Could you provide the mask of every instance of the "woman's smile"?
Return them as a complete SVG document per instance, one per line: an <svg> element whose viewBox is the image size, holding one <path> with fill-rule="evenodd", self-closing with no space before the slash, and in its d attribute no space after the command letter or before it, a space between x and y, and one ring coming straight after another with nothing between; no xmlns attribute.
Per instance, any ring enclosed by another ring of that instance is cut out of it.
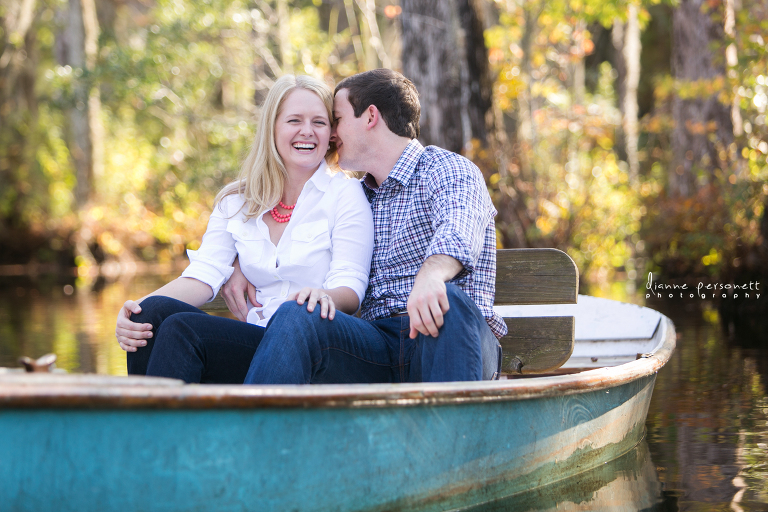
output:
<svg viewBox="0 0 768 512"><path fill-rule="evenodd" d="M315 171L319 166L327 151L331 133L331 125L325 105L317 95L310 91L303 89L294 89L285 99L276 120L275 129L275 144L288 173Z"/></svg>

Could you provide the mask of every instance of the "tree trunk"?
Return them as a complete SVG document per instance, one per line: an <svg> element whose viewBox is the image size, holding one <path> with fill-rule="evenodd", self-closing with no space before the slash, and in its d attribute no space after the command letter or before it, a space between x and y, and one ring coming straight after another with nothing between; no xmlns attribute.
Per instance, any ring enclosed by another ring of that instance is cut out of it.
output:
<svg viewBox="0 0 768 512"><path fill-rule="evenodd" d="M739 103L741 99L738 93L735 93L731 107L731 116L733 127L733 133L736 137L743 135L743 120L741 115ZM735 38L735 0L725 0L725 6L724 29L726 35L731 38ZM735 71L735 69L738 65L738 58L737 49L735 43L731 43L726 49L726 63L729 69L729 78Z"/></svg>
<svg viewBox="0 0 768 512"><path fill-rule="evenodd" d="M280 54L282 73L293 73L293 50L290 41L290 18L287 0L277 0L276 8L278 20L278 42Z"/></svg>
<svg viewBox="0 0 768 512"><path fill-rule="evenodd" d="M724 167L726 162L721 161L721 151L733 141L733 128L730 105L726 106L719 102L716 93L710 96L685 99L676 96L673 100L673 116L675 124L672 140L674 158L669 177L670 196L689 197L695 194L700 183L710 182L715 167ZM673 76L680 85L700 80L708 81L724 76L724 59L712 52L723 48L723 26L715 22L712 15L701 11L705 0L681 0L673 15L673 35L672 66ZM697 180L696 172L701 172L701 179Z"/></svg>
<svg viewBox="0 0 768 512"><path fill-rule="evenodd" d="M530 158L537 145L537 131L533 117L533 92L532 63L533 43L538 31L538 20L545 7L536 3L526 3L524 7L524 30L520 42L520 47L522 52L521 63L521 75L525 81L525 87L520 93L517 99L518 122L516 132L516 137L519 148L517 152L519 158L522 177L533 182L537 179Z"/></svg>
<svg viewBox="0 0 768 512"><path fill-rule="evenodd" d="M93 186L93 153L89 112L90 91L86 81L78 78L87 72L86 51L86 37L82 6L80 0L69 0L66 9L62 14L64 25L57 41L57 52L61 66L70 66L75 77L72 83L71 106L66 110L68 125L68 144L76 175L75 201L82 206L91 198Z"/></svg>
<svg viewBox="0 0 768 512"><path fill-rule="evenodd" d="M487 145L489 125L492 121L491 82L488 66L488 53L484 42L481 12L474 0L403 0L401 4L403 11L400 18L402 23L402 64L404 74L413 81L419 91L422 110L420 126L422 143L436 145L455 152L461 152L474 137Z"/></svg>
<svg viewBox="0 0 768 512"><path fill-rule="evenodd" d="M103 174L104 148L104 129L101 118L101 99L99 86L90 87L88 105L89 122L92 147L92 174L97 177ZM84 31L84 45L87 71L93 72L96 66L98 54L99 25L95 0L81 0Z"/></svg>
<svg viewBox="0 0 768 512"><path fill-rule="evenodd" d="M638 144L638 87L640 79L640 62L641 50L640 31L637 6L630 4L628 8L627 22L617 20L614 24L612 35L613 43L616 52L615 67L618 73L617 82L617 91L618 103L622 116L622 123L618 139L621 155L628 162L630 181L637 182L639 171Z"/></svg>
<svg viewBox="0 0 768 512"><path fill-rule="evenodd" d="M495 120L492 101L493 80L491 74L487 48L485 44L484 34L485 26L482 5L478 0L458 0L458 15L464 35L464 43L466 63L466 74L462 74L462 87L463 95L468 97L466 108L469 119L469 125L470 133L465 133L464 140L477 139L485 146L490 142L489 134L494 134Z"/></svg>
<svg viewBox="0 0 768 512"><path fill-rule="evenodd" d="M461 111L461 64L457 58L457 39L453 27L453 9L455 0L401 0L402 39L403 43L402 65L404 75L413 81L419 92L421 107L420 127L421 131L420 141L426 145L436 145L455 152L460 152L464 144L460 115Z"/></svg>
<svg viewBox="0 0 768 512"><path fill-rule="evenodd" d="M35 14L35 0L16 1L12 0L0 0L0 203L11 205L0 224L0 240L5 243L6 224L12 226L21 222L24 201L19 198L28 192L29 183L20 183L32 163L36 146L36 130L21 129L24 125L37 126L37 98L35 92L38 60L37 56L35 32L31 29Z"/></svg>

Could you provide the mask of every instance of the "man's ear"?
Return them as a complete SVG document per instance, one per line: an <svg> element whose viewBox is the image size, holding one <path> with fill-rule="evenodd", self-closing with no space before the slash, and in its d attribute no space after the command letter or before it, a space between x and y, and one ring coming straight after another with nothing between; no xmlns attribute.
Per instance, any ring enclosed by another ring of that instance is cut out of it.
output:
<svg viewBox="0 0 768 512"><path fill-rule="evenodd" d="M381 120L381 113L375 105L370 105L363 114L366 116L366 129L370 130L374 128Z"/></svg>

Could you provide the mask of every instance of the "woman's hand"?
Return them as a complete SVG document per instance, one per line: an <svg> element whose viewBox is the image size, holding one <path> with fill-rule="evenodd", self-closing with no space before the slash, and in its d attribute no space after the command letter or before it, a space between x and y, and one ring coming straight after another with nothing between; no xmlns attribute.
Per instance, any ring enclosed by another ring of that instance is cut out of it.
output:
<svg viewBox="0 0 768 512"><path fill-rule="evenodd" d="M313 312L316 304L319 302L321 307L321 317L333 320L336 310L335 304L333 299L327 292L327 290L309 287L305 287L295 294L288 297L288 300L296 300L299 306L307 302L307 312Z"/></svg>
<svg viewBox="0 0 768 512"><path fill-rule="evenodd" d="M130 317L132 313L137 314L141 312L141 307L137 302L130 300L126 301L118 314L115 333L119 344L122 349L127 352L135 352L139 348L147 345L146 339L153 337L152 324L142 323L131 322Z"/></svg>
<svg viewBox="0 0 768 512"><path fill-rule="evenodd" d="M230 278L220 289L220 294L223 298L230 312L238 319L245 322L247 320L248 310L245 298L246 293L252 305L258 307L262 307L256 300L256 288L247 279L241 271L238 259L233 263L234 271Z"/></svg>

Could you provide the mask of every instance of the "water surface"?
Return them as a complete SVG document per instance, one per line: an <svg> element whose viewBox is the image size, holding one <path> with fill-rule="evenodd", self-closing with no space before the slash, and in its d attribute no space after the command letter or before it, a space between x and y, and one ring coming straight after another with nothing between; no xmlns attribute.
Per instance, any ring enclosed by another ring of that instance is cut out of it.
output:
<svg viewBox="0 0 768 512"><path fill-rule="evenodd" d="M716 307L712 302L671 299L647 304L672 318L678 333L677 348L666 366L659 373L646 425L646 441L624 457L606 465L550 487L476 507L470 510L508 511L527 510L613 510L768 511L768 400L765 388L768 377L768 350L763 342L742 335L732 326L723 330ZM14 366L21 355L37 357L52 351L59 356L58 366L72 372L89 372L125 375L125 355L114 338L114 326L118 309L127 298L137 299L167 281L170 276L140 276L108 283L99 280L89 286L77 285L73 279L12 277L0 278L0 366ZM600 295L642 304L642 297L620 285Z"/></svg>

